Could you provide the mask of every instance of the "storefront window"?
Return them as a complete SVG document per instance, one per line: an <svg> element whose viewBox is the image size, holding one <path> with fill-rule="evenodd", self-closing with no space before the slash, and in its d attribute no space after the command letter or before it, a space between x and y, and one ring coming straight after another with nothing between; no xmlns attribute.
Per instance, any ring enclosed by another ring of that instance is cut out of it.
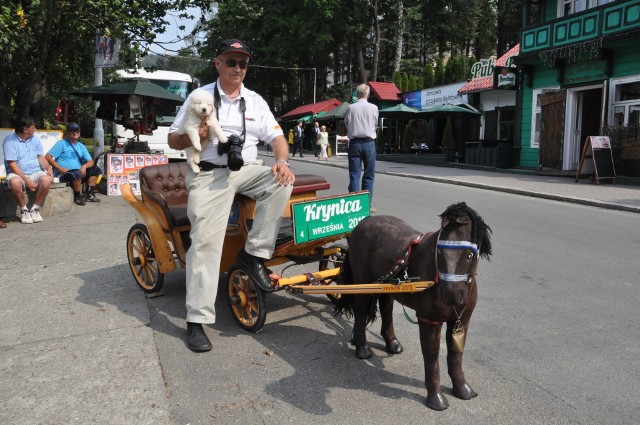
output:
<svg viewBox="0 0 640 425"><path fill-rule="evenodd" d="M612 88L613 98L612 100L613 114L610 118L610 124L617 126L623 126L636 125L640 124L640 77L631 77L633 78L612 81Z"/></svg>
<svg viewBox="0 0 640 425"><path fill-rule="evenodd" d="M509 108L507 109L498 109L498 132L497 136L499 140L506 140L513 141L514 136L515 120L515 108Z"/></svg>
<svg viewBox="0 0 640 425"><path fill-rule="evenodd" d="M615 0L563 0L558 3L560 10L558 11L559 17L571 15L572 14L581 12L585 10L607 4Z"/></svg>

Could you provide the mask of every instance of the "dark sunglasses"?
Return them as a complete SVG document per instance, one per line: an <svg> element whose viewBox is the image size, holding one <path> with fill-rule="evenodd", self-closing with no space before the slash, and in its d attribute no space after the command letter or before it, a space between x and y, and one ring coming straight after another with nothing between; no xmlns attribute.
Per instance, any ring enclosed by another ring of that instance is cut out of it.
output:
<svg viewBox="0 0 640 425"><path fill-rule="evenodd" d="M248 61L244 60L245 61L239 61L235 59L227 59L229 60L224 60L222 61L226 66L230 68L234 68L238 66L242 69L247 69L248 65Z"/></svg>

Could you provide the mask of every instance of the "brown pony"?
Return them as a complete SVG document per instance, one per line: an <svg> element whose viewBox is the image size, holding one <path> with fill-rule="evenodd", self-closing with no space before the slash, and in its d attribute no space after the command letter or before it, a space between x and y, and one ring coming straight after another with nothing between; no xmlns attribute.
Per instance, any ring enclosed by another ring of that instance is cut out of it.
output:
<svg viewBox="0 0 640 425"><path fill-rule="evenodd" d="M356 347L356 356L360 359L370 358L373 354L366 344L366 326L376 318L376 297L379 305L381 318L381 333L386 345L386 351L393 354L401 353L404 349L395 335L392 316L394 299L407 307L416 310L425 369L425 383L427 390L426 406L436 410L445 410L449 403L440 390L439 351L442 323L447 323L446 335L448 372L452 380L453 395L466 401L478 395L466 381L462 368L462 359L465 337L477 299L476 273L479 257L489 258L491 254L491 229L475 211L462 202L448 207L441 215L441 228L434 233L421 234L399 218L388 216L376 216L365 219L355 228L349 239L349 249L342 267L341 278L344 284L388 281L406 276L424 281L436 281L435 285L423 292L374 295L343 295L336 306L336 313L355 316L352 344Z"/></svg>

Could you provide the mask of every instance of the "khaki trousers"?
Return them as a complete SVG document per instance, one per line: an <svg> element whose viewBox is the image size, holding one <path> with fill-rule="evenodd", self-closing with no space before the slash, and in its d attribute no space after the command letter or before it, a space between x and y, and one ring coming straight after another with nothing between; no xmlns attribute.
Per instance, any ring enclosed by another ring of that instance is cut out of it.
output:
<svg viewBox="0 0 640 425"><path fill-rule="evenodd" d="M257 164L249 164L234 172L224 169L215 169L197 174L190 172L186 179L189 190L187 213L191 224L191 245L186 255L186 297L187 321L206 324L215 323L215 302L217 293L223 244L231 207L237 192L256 200L256 209L252 228L249 233L245 248L249 254L266 259L272 257L283 211L291 197L292 185L284 186L277 184L270 168Z"/></svg>

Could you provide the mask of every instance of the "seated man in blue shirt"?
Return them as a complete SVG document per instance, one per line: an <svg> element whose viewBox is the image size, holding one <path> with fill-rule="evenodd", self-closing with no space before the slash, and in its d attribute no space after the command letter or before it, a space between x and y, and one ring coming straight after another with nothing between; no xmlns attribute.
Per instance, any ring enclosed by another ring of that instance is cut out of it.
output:
<svg viewBox="0 0 640 425"><path fill-rule="evenodd" d="M38 223L43 221L40 211L40 207L44 202L53 179L53 171L45 159L43 147L39 138L34 135L36 131L35 120L31 117L23 117L16 122L15 131L4 139L3 146L4 156L7 173L7 183L17 204L21 211L21 223L26 224ZM28 199L24 193L25 189L36 194L31 211L27 207Z"/></svg>
<svg viewBox="0 0 640 425"><path fill-rule="evenodd" d="M68 182L74 192L74 202L78 205L85 205L86 201L95 202L101 202L95 197L97 180L102 174L102 170L95 164L83 143L78 143L80 136L80 128L78 124L74 123L70 123L67 129L66 138L58 141L56 143L45 156L47 160L55 170L56 175L59 175L59 182ZM81 193L82 184L88 181L88 188L84 196Z"/></svg>

